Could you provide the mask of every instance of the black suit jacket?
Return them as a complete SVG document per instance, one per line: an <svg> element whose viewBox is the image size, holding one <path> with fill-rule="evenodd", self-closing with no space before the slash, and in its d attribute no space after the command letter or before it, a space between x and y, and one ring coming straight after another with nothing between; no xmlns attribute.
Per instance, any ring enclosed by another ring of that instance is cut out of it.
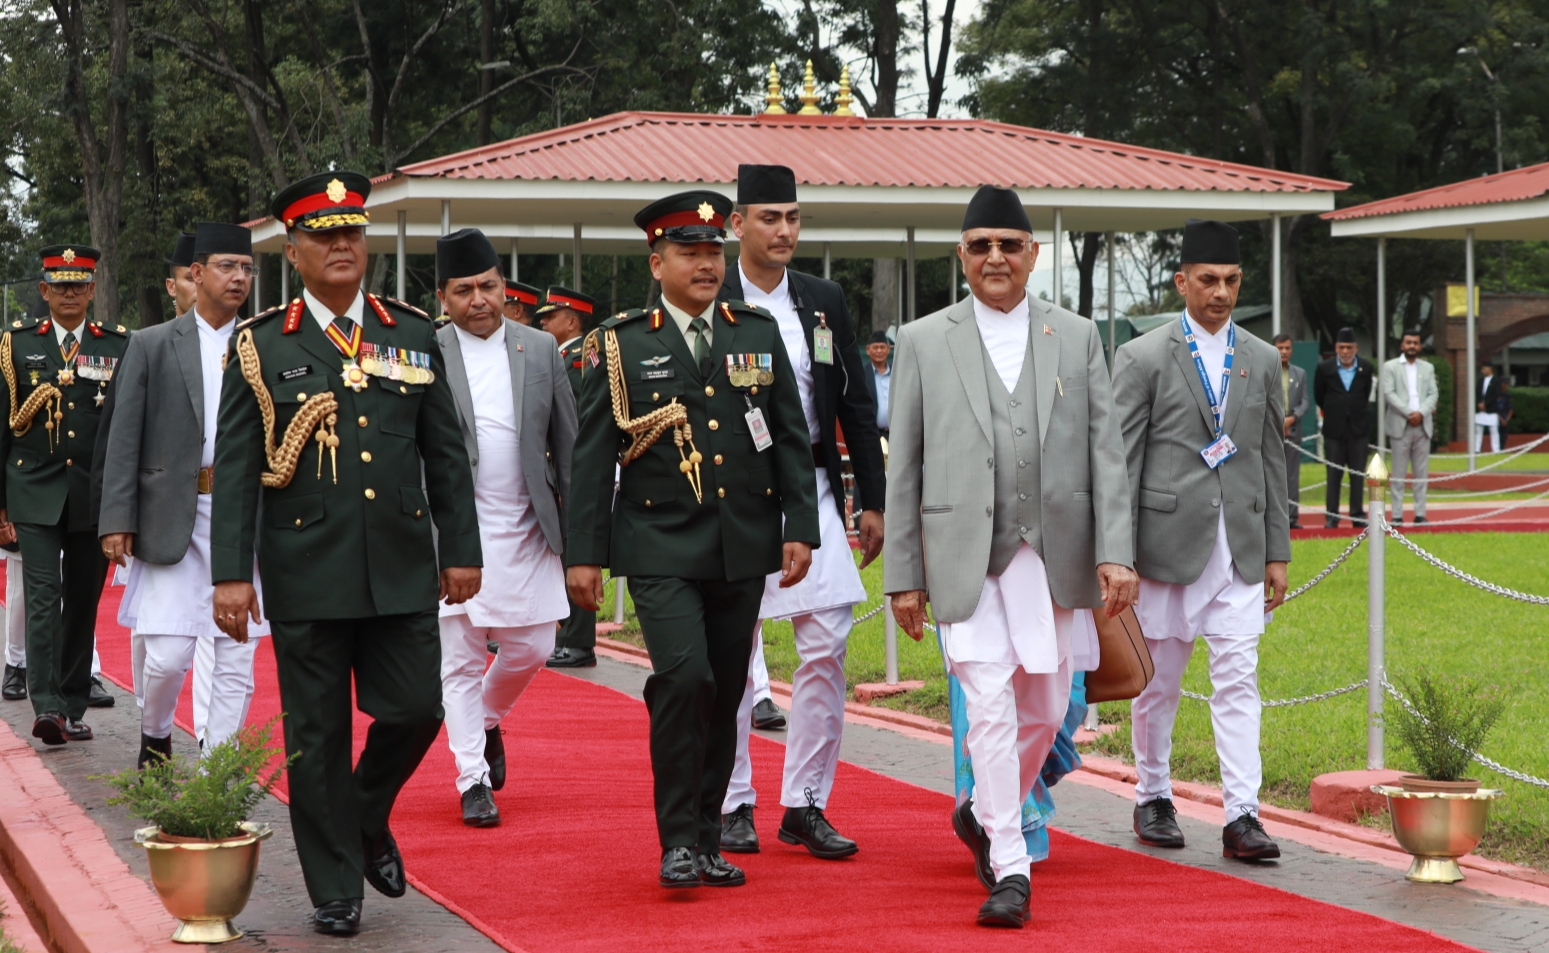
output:
<svg viewBox="0 0 1549 953"><path fill-rule="evenodd" d="M1474 401L1477 412L1479 404L1483 404L1483 413L1499 413L1501 409L1502 390L1501 385L1501 375L1493 374L1487 379L1481 377L1476 382L1479 392Z"/></svg>
<svg viewBox="0 0 1549 953"><path fill-rule="evenodd" d="M812 363L814 395L821 436L822 458L842 519L845 499L841 459L837 444L835 420L843 429L855 479L857 510L883 510L886 492L885 473L879 435L876 426L876 402L865 380L869 365L860 351L843 292L836 282L787 269L790 291L811 353L814 331L820 325L819 314L833 334L834 364ZM744 294L735 262L728 269L720 294L721 300L743 300Z"/></svg>
<svg viewBox="0 0 1549 953"><path fill-rule="evenodd" d="M1373 388L1374 364L1357 356L1355 377L1349 390L1345 389L1338 373L1338 357L1320 362L1316 369L1314 383L1314 400L1323 413L1323 433L1327 438L1340 439L1348 437L1362 438L1370 435L1370 397Z"/></svg>

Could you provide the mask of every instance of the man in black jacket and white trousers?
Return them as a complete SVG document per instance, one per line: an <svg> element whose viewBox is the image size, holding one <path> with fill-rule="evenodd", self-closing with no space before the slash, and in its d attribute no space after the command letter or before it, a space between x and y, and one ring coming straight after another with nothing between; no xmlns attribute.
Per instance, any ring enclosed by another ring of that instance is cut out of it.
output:
<svg viewBox="0 0 1549 953"><path fill-rule="evenodd" d="M832 860L853 855L859 847L836 831L824 815L838 761L847 685L844 664L854 605L867 598L849 546L844 516L845 502L835 424L842 429L855 477L863 567L878 555L882 546L885 476L874 401L863 377L867 374L841 287L835 282L789 270L801 227L794 172L785 166L739 165L737 203L730 222L741 244L736 268L728 268L720 297L760 306L774 314L795 373L816 463L821 541L806 579L794 586L780 589L778 573L766 583L759 619L790 619L801 664L795 672L781 798L785 811L778 835L783 842L804 846L816 857ZM751 673L739 715L736 763L723 807L722 851L745 853L758 852L748 741L754 698ZM760 661L761 638L755 636L754 666Z"/></svg>
<svg viewBox="0 0 1549 953"><path fill-rule="evenodd" d="M1323 415L1324 454L1327 460L1356 472L1348 473L1351 523L1358 528L1365 525L1363 491L1369 441L1374 374L1373 363L1357 357L1357 345L1353 329L1345 327L1336 336L1336 357L1319 363L1314 376L1314 398ZM1327 469L1326 509L1325 524L1328 528L1337 527L1342 480L1347 476L1345 471L1330 465Z"/></svg>

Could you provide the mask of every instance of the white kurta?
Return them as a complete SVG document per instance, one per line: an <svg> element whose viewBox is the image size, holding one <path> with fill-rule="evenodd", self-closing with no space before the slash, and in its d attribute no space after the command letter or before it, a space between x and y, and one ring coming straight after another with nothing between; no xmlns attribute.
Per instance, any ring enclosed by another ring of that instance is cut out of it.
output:
<svg viewBox="0 0 1549 953"><path fill-rule="evenodd" d="M974 662L1016 665L1032 675L1057 672L1061 664L1069 659L1073 670L1089 670L1096 667L1098 655L1095 625L1090 609L1067 610L1054 604L1050 594L1045 564L1036 551L1024 543L1001 576L987 576L973 615L963 622L939 625L949 672L955 663Z"/></svg>
<svg viewBox="0 0 1549 953"><path fill-rule="evenodd" d="M561 558L550 547L534 512L521 464L519 424L516 413L503 323L487 340L455 329L467 371L479 457L474 490L484 562L482 586L475 598L458 605L440 605L441 617L465 615L475 627L518 627L559 621L569 614Z"/></svg>
<svg viewBox="0 0 1549 953"><path fill-rule="evenodd" d="M154 565L138 559L130 563L127 586L120 608L118 623L142 633L213 638L223 636L213 619L210 547L211 494L197 495L195 521L189 548L183 559L172 565ZM198 328L204 407L204 428L200 467L213 466L217 420L223 372L221 365L236 322L232 321L217 330L196 314L194 324ZM259 625L249 620L248 630L250 637L270 634L267 614ZM253 582L262 606L262 585L255 557Z"/></svg>

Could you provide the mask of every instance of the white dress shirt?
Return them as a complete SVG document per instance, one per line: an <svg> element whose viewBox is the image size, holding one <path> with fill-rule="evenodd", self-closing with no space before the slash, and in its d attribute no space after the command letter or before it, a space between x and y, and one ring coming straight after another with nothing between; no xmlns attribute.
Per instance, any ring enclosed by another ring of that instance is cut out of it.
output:
<svg viewBox="0 0 1549 953"><path fill-rule="evenodd" d="M1008 312L1001 312L985 304L975 297L973 303L975 319L985 348L1007 391L1014 392L1027 353L1030 323L1029 304L1025 294L1023 299Z"/></svg>
<svg viewBox="0 0 1549 953"><path fill-rule="evenodd" d="M1420 412L1421 408L1418 383L1418 359L1412 360L1405 358L1404 369L1408 390L1408 408L1410 413Z"/></svg>
<svg viewBox="0 0 1549 953"><path fill-rule="evenodd" d="M228 321L219 329L213 328L195 312L195 322L199 336L204 404L203 422L204 426L201 460L201 469L213 466L222 382L224 374L223 361L237 322L234 318Z"/></svg>
<svg viewBox="0 0 1549 953"><path fill-rule="evenodd" d="M359 325L363 325L363 317L365 305L365 300L363 292L358 292L353 301L345 311L343 315L336 315L309 291L304 289L302 293L303 300L321 329L326 332L327 327L332 324L335 317L347 317Z"/></svg>
<svg viewBox="0 0 1549 953"><path fill-rule="evenodd" d="M737 265L745 302L766 309L774 315L789 358L793 367L811 443L817 444L821 439L821 430L813 397L814 383L811 355L805 332L790 295L788 271L783 273L779 285L771 292L765 292L752 282L742 270L740 258Z"/></svg>
<svg viewBox="0 0 1549 953"><path fill-rule="evenodd" d="M1219 403L1221 418L1224 424L1230 386L1224 394L1221 387L1228 341L1233 323L1230 319L1214 334L1208 333L1200 323L1188 316L1186 309L1184 314L1193 334L1215 398Z"/></svg>

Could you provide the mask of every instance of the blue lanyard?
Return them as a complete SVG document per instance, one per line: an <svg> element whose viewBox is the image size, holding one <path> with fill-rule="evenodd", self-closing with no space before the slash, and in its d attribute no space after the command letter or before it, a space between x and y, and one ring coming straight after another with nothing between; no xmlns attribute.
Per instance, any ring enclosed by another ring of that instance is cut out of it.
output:
<svg viewBox="0 0 1549 953"><path fill-rule="evenodd" d="M1229 323L1219 402L1217 400L1206 369L1185 311L1180 317L1183 334L1188 345L1215 422L1215 434L1218 438L1222 433L1222 410L1226 400L1230 382L1235 350L1235 325Z"/></svg>

